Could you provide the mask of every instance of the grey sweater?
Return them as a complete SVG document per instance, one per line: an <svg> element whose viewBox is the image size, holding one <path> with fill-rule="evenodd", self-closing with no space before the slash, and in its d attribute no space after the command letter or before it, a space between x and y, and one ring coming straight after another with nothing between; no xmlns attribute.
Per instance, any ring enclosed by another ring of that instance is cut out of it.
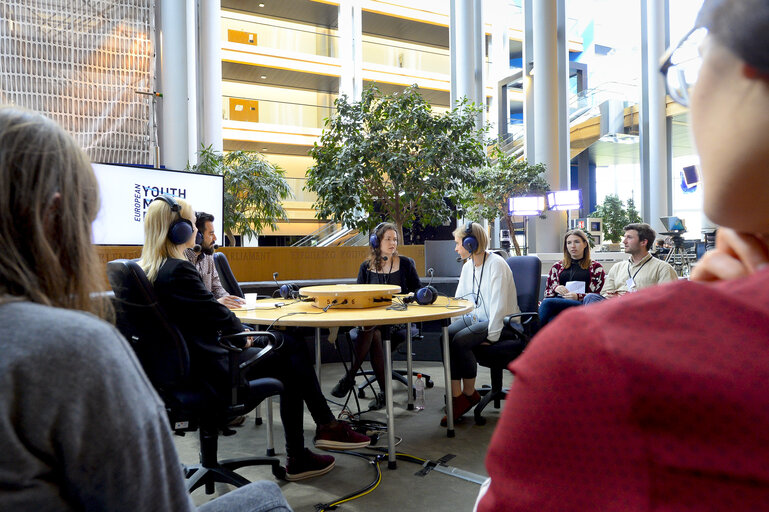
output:
<svg viewBox="0 0 769 512"><path fill-rule="evenodd" d="M195 508L187 493L162 402L152 388L127 342L113 327L89 314L22 302L0 305L0 510L37 512L77 510L132 511L187 511Z"/></svg>

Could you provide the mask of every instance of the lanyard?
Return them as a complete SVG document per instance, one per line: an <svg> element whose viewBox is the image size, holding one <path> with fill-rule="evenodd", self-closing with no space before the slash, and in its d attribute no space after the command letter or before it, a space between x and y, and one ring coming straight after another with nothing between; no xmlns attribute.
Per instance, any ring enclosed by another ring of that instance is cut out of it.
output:
<svg viewBox="0 0 769 512"><path fill-rule="evenodd" d="M651 259L651 257L650 256L638 269L631 277L630 267L631 269L631 261L628 261L628 267L627 269L629 278L635 282L635 278L640 271Z"/></svg>
<svg viewBox="0 0 769 512"><path fill-rule="evenodd" d="M486 258L488 253L484 252L484 256L482 265L482 269L480 273L480 277L478 281L478 292L476 295L475 304L477 308L480 304L481 296L481 286L483 275L485 268L485 264ZM473 290L474 292L475 280L475 266L473 261Z"/></svg>
<svg viewBox="0 0 769 512"><path fill-rule="evenodd" d="M392 272L394 260L394 258L390 258L390 268L388 273L387 274L376 272L377 277L377 281L381 284L390 284L390 275Z"/></svg>

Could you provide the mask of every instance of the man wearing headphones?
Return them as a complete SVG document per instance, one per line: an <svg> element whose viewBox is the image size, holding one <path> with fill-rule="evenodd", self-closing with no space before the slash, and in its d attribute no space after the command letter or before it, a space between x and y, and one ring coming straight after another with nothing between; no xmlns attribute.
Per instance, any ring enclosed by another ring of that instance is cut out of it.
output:
<svg viewBox="0 0 769 512"><path fill-rule="evenodd" d="M196 212L196 220L195 224L198 231L196 238L196 246L200 247L200 252L196 252L197 247L185 250L185 256L197 269L207 289L212 292L216 300L230 309L240 308L245 303L244 299L229 294L222 285L214 262L213 256L215 248L214 244L217 239L213 223L214 216L205 212Z"/></svg>
<svg viewBox="0 0 769 512"><path fill-rule="evenodd" d="M488 236L485 229L477 223L468 222L452 232L456 243L455 250L459 256L458 260L465 260L461 273L455 296L459 298L466 298L474 302L475 307L472 312L456 319L449 326L451 364L453 413L455 421L480 401L480 396L475 387L477 371L477 362L472 349L482 343L493 343L499 340L503 327L504 316L520 312L517 302L516 288L510 268L502 257L487 250ZM445 415L441 421L441 426L446 426L447 419Z"/></svg>

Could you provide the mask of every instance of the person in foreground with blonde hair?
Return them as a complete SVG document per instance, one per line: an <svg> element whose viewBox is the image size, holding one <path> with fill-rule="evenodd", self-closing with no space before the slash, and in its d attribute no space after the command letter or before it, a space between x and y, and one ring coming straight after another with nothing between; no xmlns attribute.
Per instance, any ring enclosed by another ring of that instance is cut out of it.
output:
<svg viewBox="0 0 769 512"><path fill-rule="evenodd" d="M61 127L41 115L11 107L0 107L0 241L0 364L0 511L189 511L196 509L188 494L163 405L142 370L130 346L114 327L101 319L112 317L109 303L96 293L103 289L103 268L91 243L91 226L99 209L99 187L87 156ZM199 508L205 512L239 510L255 512L290 511L278 487L273 482L259 482L242 487Z"/></svg>

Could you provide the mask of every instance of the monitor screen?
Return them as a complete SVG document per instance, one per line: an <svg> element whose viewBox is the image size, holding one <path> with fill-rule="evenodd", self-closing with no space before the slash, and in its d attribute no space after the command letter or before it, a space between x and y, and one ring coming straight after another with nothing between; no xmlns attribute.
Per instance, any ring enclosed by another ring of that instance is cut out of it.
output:
<svg viewBox="0 0 769 512"><path fill-rule="evenodd" d="M602 221L591 221L590 224L590 231L595 231L599 232L602 231Z"/></svg>
<svg viewBox="0 0 769 512"><path fill-rule="evenodd" d="M692 188L699 184L699 174L696 166L694 165L683 167L682 176L683 182L687 188Z"/></svg>
<svg viewBox="0 0 769 512"><path fill-rule="evenodd" d="M665 228L670 232L682 232L686 230L683 220L676 216L670 216L668 217L661 217L660 220Z"/></svg>
<svg viewBox="0 0 769 512"><path fill-rule="evenodd" d="M169 170L104 164L92 164L100 189L100 210L93 224L93 233L94 245L142 245L144 241L143 222L147 207L157 196L166 193L182 198L189 202L196 211L204 211L215 216L214 228L217 233L222 233L223 195L223 177L219 176Z"/></svg>

